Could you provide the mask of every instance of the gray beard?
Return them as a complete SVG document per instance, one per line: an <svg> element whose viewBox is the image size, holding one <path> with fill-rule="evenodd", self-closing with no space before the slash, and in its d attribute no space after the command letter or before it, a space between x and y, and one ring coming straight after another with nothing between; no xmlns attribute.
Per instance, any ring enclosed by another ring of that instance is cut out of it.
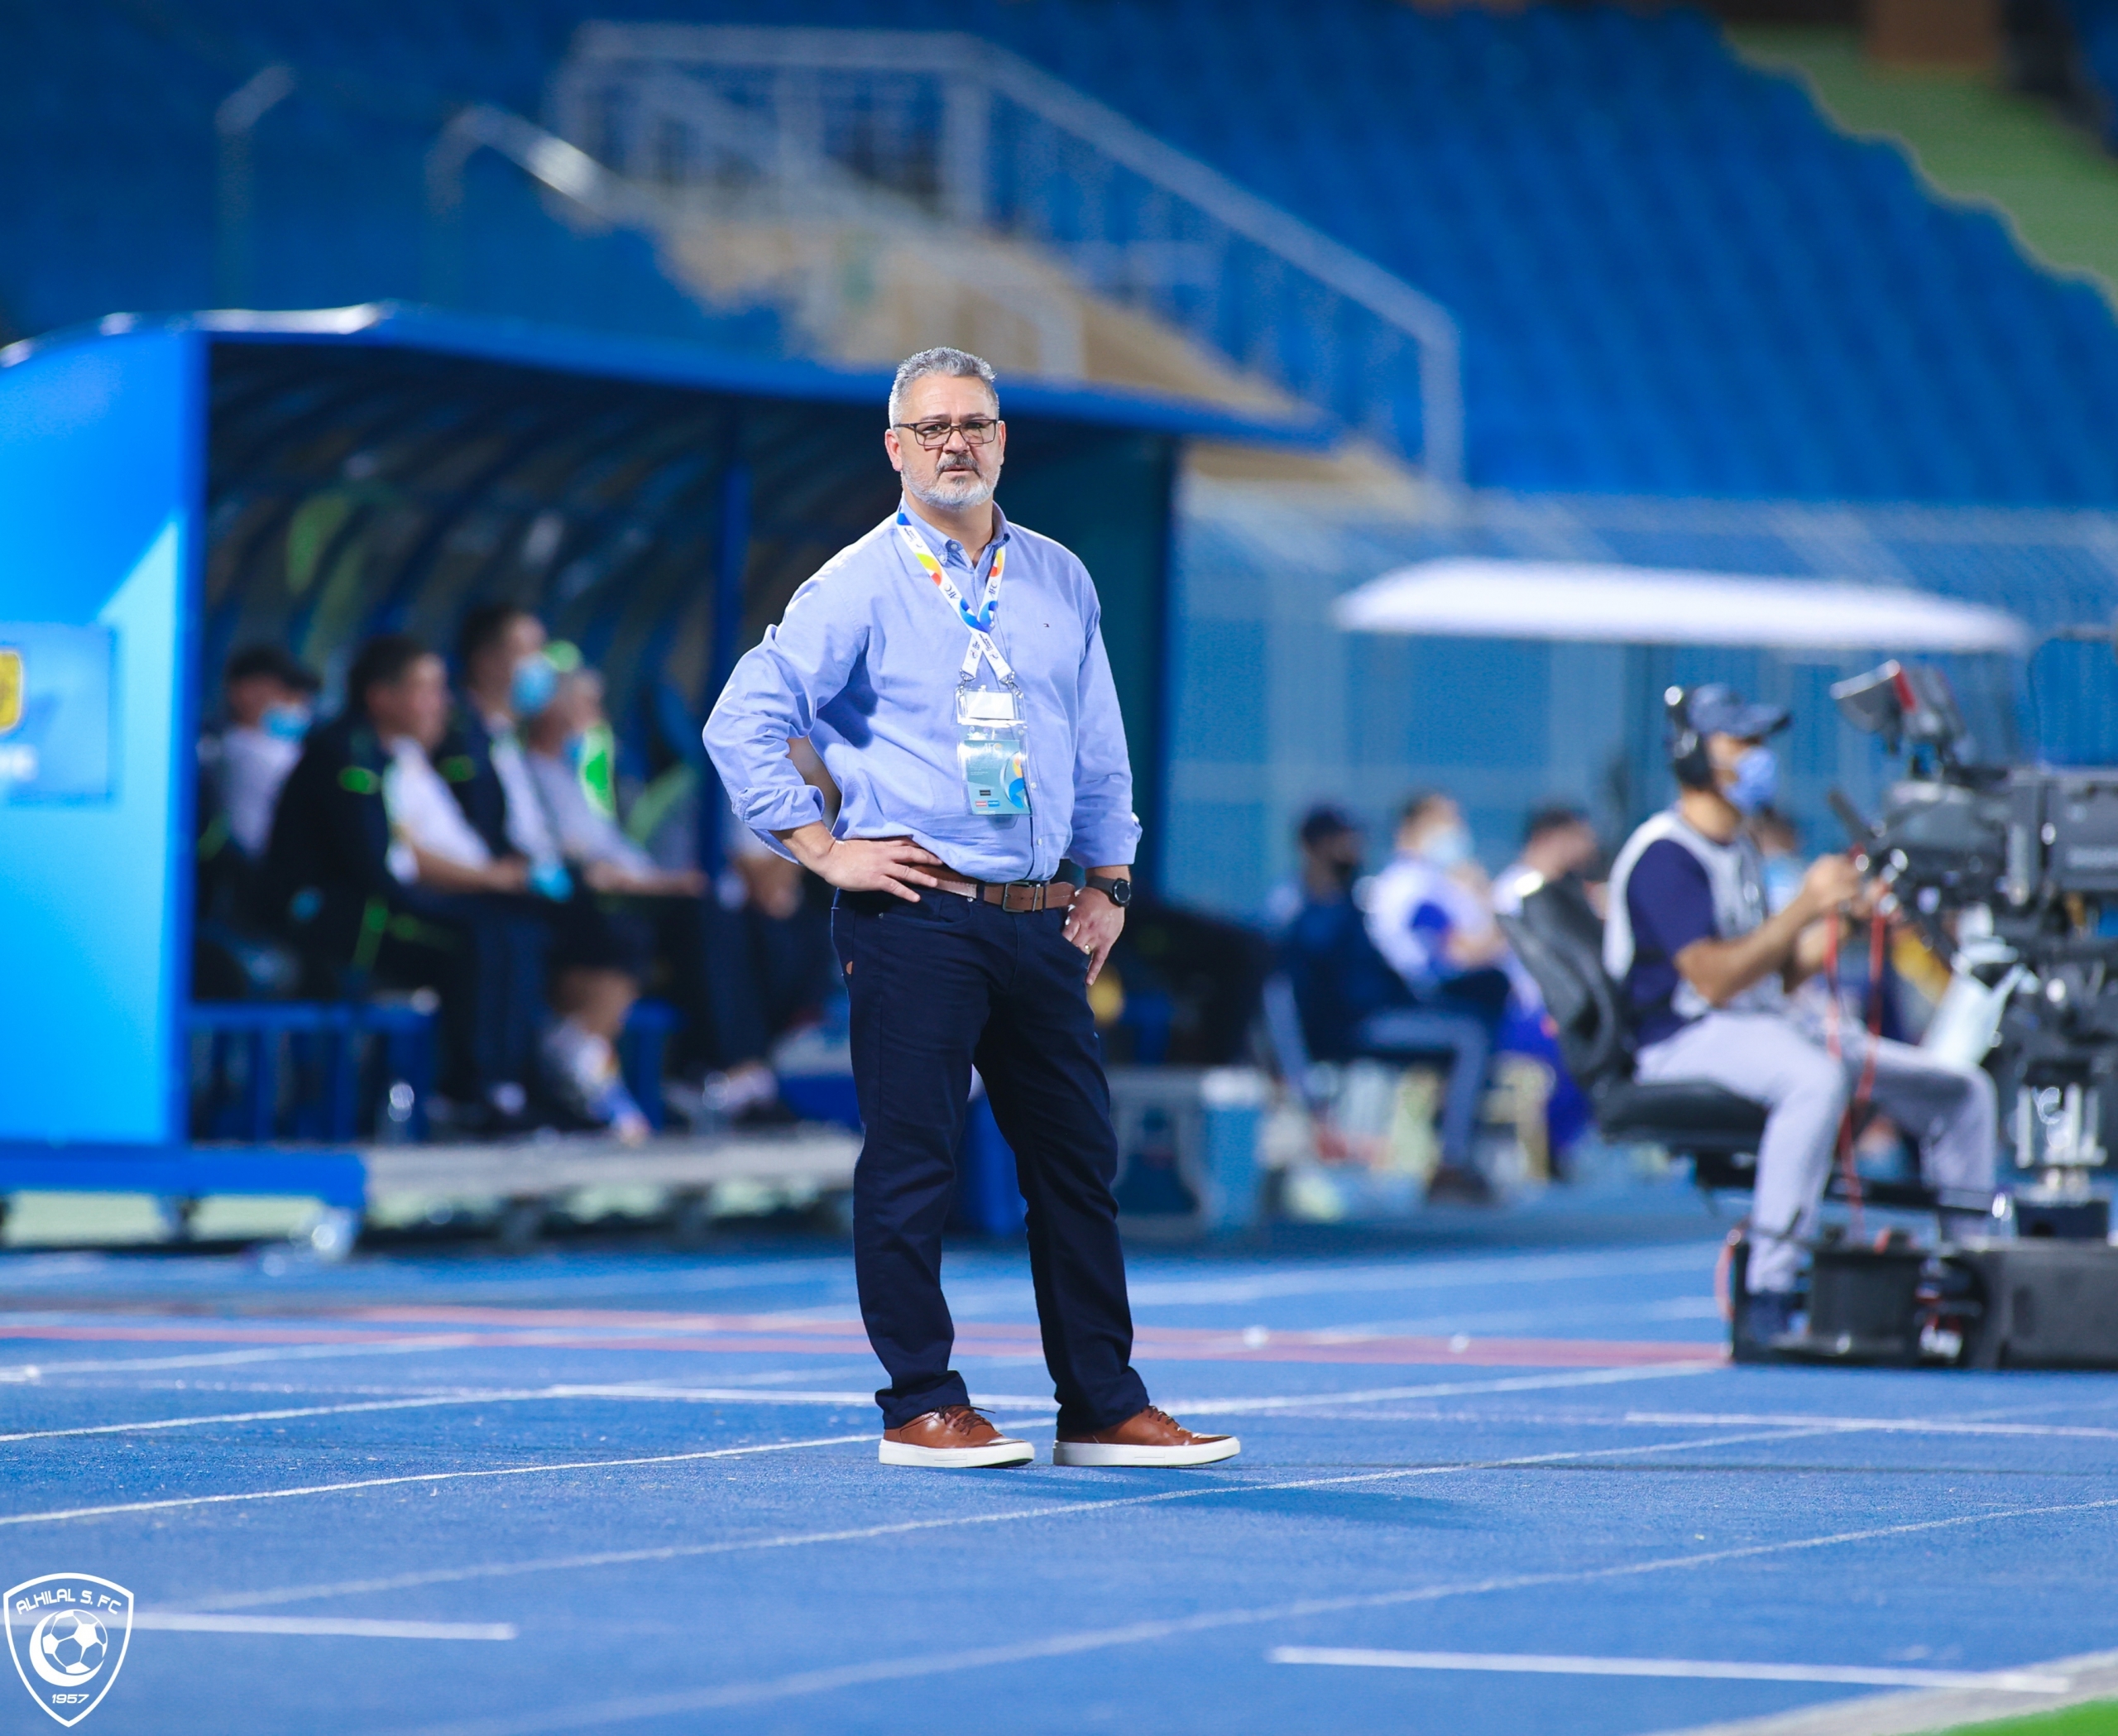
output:
<svg viewBox="0 0 2118 1736"><path fill-rule="evenodd" d="M920 487L908 475L904 477L905 491L922 505L939 510L953 511L980 507L992 499L996 484L980 473L960 470L942 473L931 489ZM961 482L966 480L975 485L966 492L961 490ZM956 484L956 487L944 492L945 485Z"/></svg>

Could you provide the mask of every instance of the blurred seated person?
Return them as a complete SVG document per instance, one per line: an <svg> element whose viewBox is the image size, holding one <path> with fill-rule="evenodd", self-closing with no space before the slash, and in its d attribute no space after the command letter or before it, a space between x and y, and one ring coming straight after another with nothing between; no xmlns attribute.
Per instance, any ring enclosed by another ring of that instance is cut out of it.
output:
<svg viewBox="0 0 2118 1736"><path fill-rule="evenodd" d="M429 757L447 730L449 697L442 660L410 635L385 635L361 646L348 674L347 706L341 716L310 732L276 805L264 873L271 908L335 993L371 981L438 989L443 1005L443 1090L491 1125L505 1125L521 1116L543 988L544 928L521 894L529 880L521 858L496 856L469 823Z"/></svg>
<svg viewBox="0 0 2118 1736"><path fill-rule="evenodd" d="M564 896L556 868L562 855L529 769L520 737L525 722L550 703L560 673L548 654L546 631L535 616L512 604L487 603L470 609L458 631L456 650L462 699L437 760L466 816L494 856L516 855L530 863L542 890Z"/></svg>
<svg viewBox="0 0 2118 1736"><path fill-rule="evenodd" d="M439 762L464 814L496 856L511 853L527 862L530 887L548 902L544 914L552 932L551 1005L558 1018L541 1043L547 1077L568 1111L636 1144L649 1136L650 1126L624 1081L615 1048L652 958L652 926L608 905L589 880L577 879L568 868L557 817L530 766L522 731L551 707L563 676L541 621L511 602L477 605L463 618L455 646L463 698ZM593 878L611 880L622 870L607 861L597 866Z"/></svg>
<svg viewBox="0 0 2118 1736"><path fill-rule="evenodd" d="M643 1136L645 1122L622 1081L616 1048L651 960L660 912L654 905L622 904L621 899L652 900L688 918L707 885L697 870L664 870L625 834L583 779L583 763L588 743L606 729L601 677L593 669L577 669L558 677L549 702L530 719L522 741L525 763L546 832L582 890L589 907L573 914L553 986L553 1006L561 1019L544 1039L547 1067L582 1107L629 1139ZM696 935L695 919L681 929L687 937Z"/></svg>
<svg viewBox="0 0 2118 1736"><path fill-rule="evenodd" d="M218 806L232 841L252 862L261 858L269 842L273 812L282 787L299 758L320 683L317 677L278 645L261 642L242 648L231 656L223 673L223 725L217 736L214 774Z"/></svg>
<svg viewBox="0 0 2118 1736"><path fill-rule="evenodd" d="M724 803L721 834L726 843L726 866L709 902L706 990L712 1018L713 1076L707 1080L707 1099L718 1112L736 1120L775 1118L780 1114L778 1083L767 1059L772 1044L789 1031L819 1020L827 1001L843 990L830 935L830 894L816 875L766 846ZM790 742L790 753L807 780L822 788L830 782L809 743ZM836 792L826 787L827 813L836 809Z"/></svg>
<svg viewBox="0 0 2118 1736"><path fill-rule="evenodd" d="M704 783L697 725L671 689L651 693L645 722L650 765L661 762L627 815L625 832L661 869L697 871L702 861L702 797L712 801L720 869L697 911L697 938L689 944L673 936L668 952L680 998L694 1020L686 1048L688 1065L704 1074L697 1095L697 1111L740 1122L781 1120L786 1114L768 1056L774 1043L790 1031L820 1020L827 1003L843 992L829 934L829 893L818 879L759 841L722 797L717 781ZM827 823L837 813L840 794L809 741L794 738L788 750L803 779L820 792Z"/></svg>
<svg viewBox="0 0 2118 1736"><path fill-rule="evenodd" d="M280 789L299 758L319 683L314 676L276 645L255 644L237 650L224 667L222 723L199 737L195 846L193 994L200 1000L237 1000L287 990L295 968L292 957L263 938L271 917L259 909L257 877Z"/></svg>
<svg viewBox="0 0 2118 1736"><path fill-rule="evenodd" d="M545 820L561 856L580 870L583 882L597 892L649 897L699 897L707 887L705 875L695 868L664 869L621 827L614 814L592 796L582 776L583 754L593 732L606 725L602 679L594 669L582 668L558 676L550 702L531 719L524 736L525 760Z"/></svg>
<svg viewBox="0 0 2118 1736"><path fill-rule="evenodd" d="M1555 1173L1551 1156L1579 1136L1588 1121L1587 1105L1575 1093L1555 1119L1551 1110L1565 1074L1534 985L1514 960L1496 919L1493 890L1473 852L1471 833L1458 803L1445 791L1430 790L1414 794L1402 808L1396 839L1397 854L1373 882L1367 908L1368 933L1423 1009L1469 1014L1484 1024L1494 1048L1493 1078L1513 1105L1512 1115L1532 1174Z"/></svg>
<svg viewBox="0 0 2118 1736"><path fill-rule="evenodd" d="M1343 808L1329 803L1318 803L1306 813L1296 830L1296 871L1294 877L1273 887L1266 897L1265 911L1267 930L1278 938L1311 905L1335 909L1353 902L1353 891L1360 879L1364 855L1364 841L1360 827Z"/></svg>
<svg viewBox="0 0 2118 1736"><path fill-rule="evenodd" d="M1301 870L1296 881L1276 890L1269 910L1277 921L1280 966L1292 988L1307 1047L1314 1060L1338 1062L1353 1058L1359 1053L1359 1028L1371 1014L1386 1007L1409 1005L1412 998L1400 978L1374 947L1354 894L1362 866L1363 840L1358 826L1340 809L1327 804L1314 808L1302 819L1297 834Z"/></svg>
<svg viewBox="0 0 2118 1736"><path fill-rule="evenodd" d="M1492 894L1493 908L1502 914L1513 914L1520 910L1523 899L1540 885L1571 880L1580 883L1593 907L1602 910L1601 885L1590 877L1602 861L1602 845L1590 818L1583 809L1564 803L1552 803L1533 811L1526 822L1523 841L1516 860L1494 880Z"/></svg>
<svg viewBox="0 0 2118 1736"><path fill-rule="evenodd" d="M1372 883L1365 915L1369 938L1421 1005L1473 1013L1497 1030L1511 995L1507 943L1493 917L1490 886L1473 854L1471 832L1457 802L1445 791L1432 789L1413 794L1402 809L1395 838L1396 853Z"/></svg>

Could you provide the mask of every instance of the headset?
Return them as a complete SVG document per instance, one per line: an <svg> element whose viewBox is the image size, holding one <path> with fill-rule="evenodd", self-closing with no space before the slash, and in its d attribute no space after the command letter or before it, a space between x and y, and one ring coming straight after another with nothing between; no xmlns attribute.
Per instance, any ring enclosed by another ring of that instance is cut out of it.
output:
<svg viewBox="0 0 2118 1736"><path fill-rule="evenodd" d="M1692 723L1689 709L1694 689L1672 684L1664 693L1668 756L1671 770L1680 784L1689 789L1713 789L1717 784L1705 739Z"/></svg>

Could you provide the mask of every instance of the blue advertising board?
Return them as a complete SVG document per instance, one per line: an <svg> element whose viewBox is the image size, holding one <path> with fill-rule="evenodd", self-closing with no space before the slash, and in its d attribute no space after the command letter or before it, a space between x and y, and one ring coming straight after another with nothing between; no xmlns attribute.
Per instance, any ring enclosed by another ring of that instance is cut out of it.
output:
<svg viewBox="0 0 2118 1736"><path fill-rule="evenodd" d="M36 353L0 372L0 1143L17 1146L167 1148L183 1139L183 997L187 990L194 654L204 408L203 338L194 332L143 332Z"/></svg>

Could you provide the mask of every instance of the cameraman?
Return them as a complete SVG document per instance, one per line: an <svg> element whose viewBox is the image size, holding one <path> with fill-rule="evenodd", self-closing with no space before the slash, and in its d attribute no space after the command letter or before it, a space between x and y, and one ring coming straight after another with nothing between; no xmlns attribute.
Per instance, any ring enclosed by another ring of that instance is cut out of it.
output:
<svg viewBox="0 0 2118 1736"><path fill-rule="evenodd" d="M1842 1116L1871 1046L1874 1048L1873 1101L1921 1142L1926 1182L1948 1195L1991 1193L1996 1138L1995 1089L1982 1069L1951 1065L1908 1044L1875 1038L1849 1020L1838 1059L1794 1023L1786 992L1824 965L1831 938L1823 918L1839 908L1857 920L1871 918L1876 897L1842 854L1813 863L1786 906L1768 915L1757 846L1742 831L1745 818L1771 802L1777 785L1777 762L1766 740L1789 723L1786 709L1749 703L1717 683L1668 694L1670 763L1681 789L1677 804L1639 827L1621 852L1612 872L1604 945L1605 967L1622 984L1639 1043L1636 1076L1646 1081L1705 1081L1767 1106L1751 1218L1750 1302L1738 1334L1761 1345L1792 1329L1800 1240L1813 1235ZM1986 1223L1982 1214L1942 1212L1944 1236L1972 1234Z"/></svg>

